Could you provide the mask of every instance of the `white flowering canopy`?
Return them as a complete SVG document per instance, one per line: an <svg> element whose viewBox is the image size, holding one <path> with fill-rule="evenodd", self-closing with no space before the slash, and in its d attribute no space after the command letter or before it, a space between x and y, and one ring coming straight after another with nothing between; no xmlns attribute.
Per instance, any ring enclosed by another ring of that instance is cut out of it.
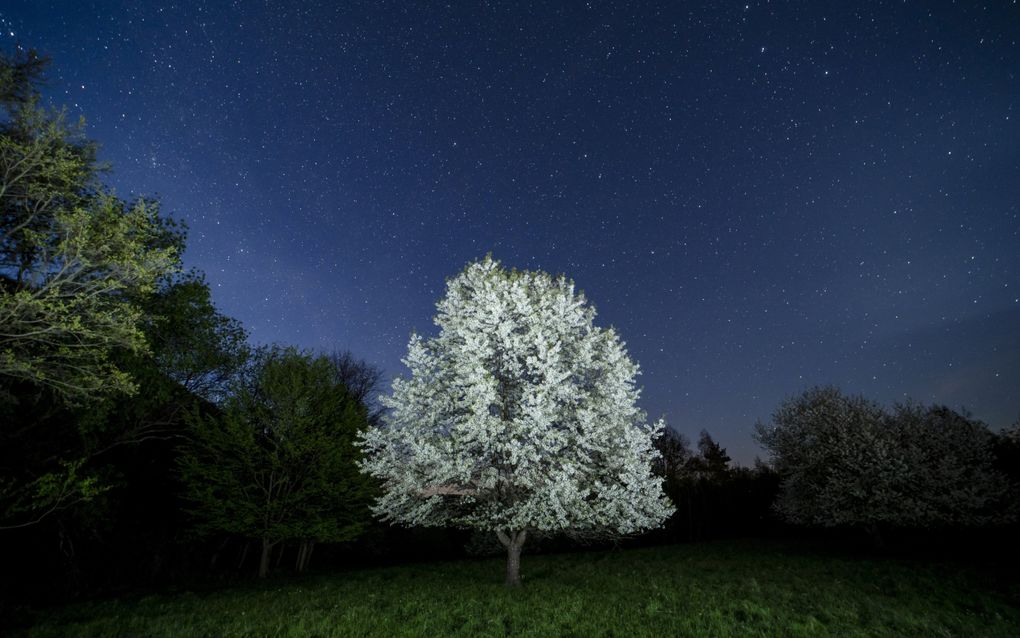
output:
<svg viewBox="0 0 1020 638"><path fill-rule="evenodd" d="M374 511L384 519L407 525L455 526L494 531L519 530L563 531L587 534L627 534L658 526L674 510L650 469L657 453L652 444L664 426L661 421L650 426L636 405L638 365L631 360L615 331L594 327L595 312L565 277L554 278L543 272L508 271L488 257L472 264L447 283L447 294L437 305L438 336L429 340L413 334L404 362L412 376L394 380L392 395L381 398L388 411L380 424L363 433L363 470L382 480L383 490Z"/></svg>

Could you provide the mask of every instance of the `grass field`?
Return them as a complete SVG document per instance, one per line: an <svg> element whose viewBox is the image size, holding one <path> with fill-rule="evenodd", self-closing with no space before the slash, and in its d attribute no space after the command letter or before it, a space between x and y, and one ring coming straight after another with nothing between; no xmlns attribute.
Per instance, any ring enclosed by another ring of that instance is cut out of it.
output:
<svg viewBox="0 0 1020 638"><path fill-rule="evenodd" d="M949 636L1020 637L1020 585L1006 576L950 565L839 556L762 542L721 542L630 550L522 557L523 588L509 591L501 584L503 563L496 559L399 566L275 580L227 590L126 599L72 606L49 614L26 634L33 636L704 636Z"/></svg>

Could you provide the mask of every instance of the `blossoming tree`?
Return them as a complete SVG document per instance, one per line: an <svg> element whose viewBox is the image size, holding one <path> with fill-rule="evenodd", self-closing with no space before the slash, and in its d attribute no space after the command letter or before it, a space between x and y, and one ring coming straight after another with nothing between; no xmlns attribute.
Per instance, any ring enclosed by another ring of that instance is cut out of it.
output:
<svg viewBox="0 0 1020 638"><path fill-rule="evenodd" d="M446 296L437 304L439 335L428 340L412 334L405 362L412 375L394 380L392 395L381 398L388 410L381 423L363 433L364 470L382 481L383 493L375 505L376 514L397 524L429 526L454 526L493 532L507 549L507 585L520 585L519 554L529 531L601 535L629 534L658 526L674 510L650 469L657 455L652 442L665 426L660 422L649 425L643 412L636 407L638 366L629 357L616 332L593 326L595 312L565 277L554 278L543 272L508 271L489 257L469 265L448 283Z"/></svg>

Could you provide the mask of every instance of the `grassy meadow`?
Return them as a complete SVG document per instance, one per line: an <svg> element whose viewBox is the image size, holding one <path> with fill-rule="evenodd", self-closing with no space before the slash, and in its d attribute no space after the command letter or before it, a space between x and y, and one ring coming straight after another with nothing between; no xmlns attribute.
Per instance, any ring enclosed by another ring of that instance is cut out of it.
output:
<svg viewBox="0 0 1020 638"><path fill-rule="evenodd" d="M523 588L510 591L501 584L503 564L500 559L471 560L365 569L299 577L280 577L235 588L200 592L180 592L81 604L39 613L34 626L24 631L27 636L581 636L927 636L1020 637L1020 583L1004 571L981 571L954 564L854 557L765 542L718 542L664 547L567 554L522 557Z"/></svg>

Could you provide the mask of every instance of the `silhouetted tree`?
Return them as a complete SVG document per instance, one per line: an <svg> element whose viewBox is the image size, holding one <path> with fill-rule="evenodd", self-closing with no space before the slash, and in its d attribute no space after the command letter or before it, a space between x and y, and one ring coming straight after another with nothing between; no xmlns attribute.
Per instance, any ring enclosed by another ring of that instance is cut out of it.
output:
<svg viewBox="0 0 1020 638"><path fill-rule="evenodd" d="M730 469L729 464L731 460L725 449L716 442L706 430L702 430L698 442L699 455L697 461L698 470L704 474L706 478L718 480L724 478Z"/></svg>
<svg viewBox="0 0 1020 638"><path fill-rule="evenodd" d="M771 424L757 424L756 437L772 453L775 466L782 478L782 489L776 506L785 518L794 523L830 526L863 525L881 545L880 526L976 525L1002 520L1001 502L1007 488L1002 476L992 468L992 435L983 424L940 406L897 405L891 415L875 403L858 396L845 396L833 387L811 389L800 396L783 402L773 415Z"/></svg>
<svg viewBox="0 0 1020 638"><path fill-rule="evenodd" d="M1004 474L1011 483L1009 510L1014 519L1020 517L1020 418L1009 427L1003 430L995 439L995 468Z"/></svg>
<svg viewBox="0 0 1020 638"><path fill-rule="evenodd" d="M778 481L772 469L760 462L753 468L731 467L731 460L725 449L716 442L706 430L700 433L697 452L692 451L687 438L669 427L655 443L661 457L655 464L656 474L662 477L665 491L677 509L666 524L665 536L673 540L695 540L731 536L747 536L765 532L772 519L770 509L775 499Z"/></svg>
<svg viewBox="0 0 1020 638"><path fill-rule="evenodd" d="M1009 427L1003 430L996 438L996 467L1007 474L1015 481L1020 481L1020 418Z"/></svg>
<svg viewBox="0 0 1020 638"><path fill-rule="evenodd" d="M914 403L896 404L892 410L890 427L896 443L897 462L910 468L907 485L898 485L905 494L904 501L911 504L909 513L901 514L905 524L924 526L941 525L957 525L972 526L1003 522L1008 517L1004 507L1009 485L1003 475L994 468L994 454L995 436L983 422L941 405L924 406Z"/></svg>
<svg viewBox="0 0 1020 638"><path fill-rule="evenodd" d="M239 321L221 313L213 303L209 286L201 273L193 271L168 280L154 293L139 301L147 319L145 331L149 342L154 366L189 393L213 403L222 400L231 384L247 361L249 354L246 331ZM180 250L185 247L182 240Z"/></svg>
<svg viewBox="0 0 1020 638"><path fill-rule="evenodd" d="M676 538L682 535L688 539L694 538L695 519L694 504L695 480L694 454L687 437L668 426L655 441L655 446L661 456L654 464L655 473L663 479L664 490L676 509L664 525L667 533Z"/></svg>
<svg viewBox="0 0 1020 638"><path fill-rule="evenodd" d="M0 107L8 112L20 108L38 99L38 88L42 83L45 70L50 64L50 59L33 50L23 51L19 50L12 55L0 52Z"/></svg>
<svg viewBox="0 0 1020 638"><path fill-rule="evenodd" d="M667 481L679 480L683 475L693 455L688 439L681 433L668 426L662 432L661 436L656 439L654 444L659 453L659 458L655 461L654 468L655 473Z"/></svg>
<svg viewBox="0 0 1020 638"><path fill-rule="evenodd" d="M336 381L346 387L350 395L365 406L367 411L367 418L370 424L376 424L384 410L377 400L381 387L383 376L382 370L362 359L358 358L351 352L347 350L335 350L327 356L334 370Z"/></svg>

